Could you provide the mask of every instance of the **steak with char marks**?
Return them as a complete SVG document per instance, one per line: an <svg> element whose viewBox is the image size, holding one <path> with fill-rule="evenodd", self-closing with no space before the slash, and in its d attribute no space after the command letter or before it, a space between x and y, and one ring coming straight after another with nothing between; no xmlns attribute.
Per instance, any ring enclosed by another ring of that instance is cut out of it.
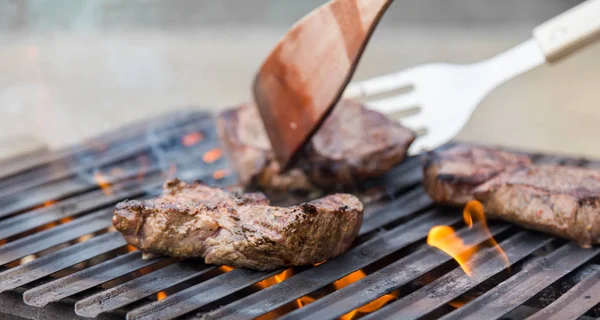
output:
<svg viewBox="0 0 600 320"><path fill-rule="evenodd" d="M407 150L415 138L414 133L394 121L379 113L368 109L358 102L343 100L333 111L302 151L293 168L283 173L274 157L269 140L256 107L252 102L219 114L217 122L218 131L222 141L243 185L257 185L265 190L288 191L340 190L354 187L360 181L382 175L405 159Z"/></svg>
<svg viewBox="0 0 600 320"><path fill-rule="evenodd" d="M504 171L514 168L519 165L526 165L532 162L527 155L499 150L494 148L461 144L455 144L426 154L424 169L424 187L433 200L439 203L453 205L465 205L468 201L473 200L473 189Z"/></svg>
<svg viewBox="0 0 600 320"><path fill-rule="evenodd" d="M227 265L262 270L271 270L284 267L315 264L339 255L348 250L358 233L362 222L363 206L357 197L347 194L336 194L287 208L270 206L267 198L261 193L251 193L245 194L209 187L201 183L188 184L177 180L165 182L162 195L154 199L123 201L116 206L112 223L123 235L127 242L144 252L184 258L203 258L207 264Z"/></svg>
<svg viewBox="0 0 600 320"><path fill-rule="evenodd" d="M581 246L588 247L596 243L600 243L600 174L597 170L574 167L551 165L531 165L504 172L474 190L475 198L483 204L489 217L502 219L511 222L533 229L549 233L575 241Z"/></svg>

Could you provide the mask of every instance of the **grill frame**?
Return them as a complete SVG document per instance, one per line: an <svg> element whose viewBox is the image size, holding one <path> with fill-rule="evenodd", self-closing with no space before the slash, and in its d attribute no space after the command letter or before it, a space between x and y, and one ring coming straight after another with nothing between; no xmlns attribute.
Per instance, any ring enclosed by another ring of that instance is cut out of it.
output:
<svg viewBox="0 0 600 320"><path fill-rule="evenodd" d="M402 287L434 270L451 263L452 258L422 243L430 228L436 225L462 225L458 209L435 207L420 185L422 174L420 158L410 158L382 178L365 182L363 190L384 186L383 192L392 198L367 205L358 244L342 256L315 267L296 269L296 274L282 282L250 294L245 293L236 301L204 314L195 312L246 290L258 282L284 271L258 272L240 269L220 274L214 273L218 266L208 266L196 261L178 262L168 258L141 259L141 252L125 252L100 263L57 279L49 279L49 275L97 256L116 251L126 243L115 231L107 231L111 224L112 207L116 202L129 198L144 198L158 194L164 178L160 158L147 167L143 181L133 179L139 174L135 167L113 181L118 188L108 195L95 184L80 178L78 173L104 165L110 167L137 158L140 153L151 155L153 146L148 136L148 128L158 127L159 143L179 139L187 132L201 130L204 136L202 143L174 156L180 169L178 176L185 180L202 179L209 183L223 186L235 182L232 176L221 179L211 178L212 171L229 168L226 159L199 165L203 152L219 146L212 116L200 111L185 115L178 114L133 125L127 129L107 134L95 140L108 144L107 152L75 168L67 166L57 173L47 169L71 163L82 154L97 153L93 146L85 144L47 154L37 154L6 165L14 171L0 171L0 219L0 232L6 233L1 238L18 238L0 246L0 312L32 319L59 317L66 319L83 319L96 316L100 319L147 319L203 316L207 319L251 319L279 309L301 297L323 289L335 281L357 270L379 265L365 278L319 299L313 304L286 314L283 319L335 318ZM572 273L600 254L600 247L588 251L566 244L548 255L556 260L538 259L507 279L515 279L494 287L467 305L447 315L448 319L467 317L466 312L473 311L475 315L495 319L510 313L531 314L530 308L522 304L556 281ZM371 319L389 317L417 318L437 309L502 272L506 268L484 262L479 267L484 275L475 280L468 277L458 267L365 317ZM530 258L532 253L558 241L554 238L504 223L490 223L491 234L507 236L502 243L509 256L513 254L516 263ZM540 312L554 315L568 303L583 306L591 305L590 299L581 300L581 295L600 288L600 270L584 278L560 298ZM535 292L521 292L521 301L505 299L499 309L488 310L487 297L515 283L517 291L530 281L542 288ZM92 233L97 233L89 240L60 249L23 265L7 269L3 265ZM534 155L535 162L580 165L599 167L600 162L546 155ZM98 286L161 263L166 265L159 269L99 292ZM146 297L185 283L183 288L161 301L148 301ZM66 218L73 217L72 221L23 237L23 233ZM475 243L485 241L462 228L457 232ZM12 190L9 183L37 175L42 175ZM430 304L408 309L410 299L420 295L419 302ZM404 250L406 254L394 261L381 262ZM491 253L482 250L475 257L485 260ZM50 200L58 201L51 206L34 208ZM572 307L563 314L575 315L579 311ZM423 292L438 292L440 296L425 296ZM552 278L543 278L554 265ZM447 288L460 289L450 295ZM561 260L569 263L555 266ZM188 280L203 281L187 284ZM127 141L133 141L130 149Z"/></svg>

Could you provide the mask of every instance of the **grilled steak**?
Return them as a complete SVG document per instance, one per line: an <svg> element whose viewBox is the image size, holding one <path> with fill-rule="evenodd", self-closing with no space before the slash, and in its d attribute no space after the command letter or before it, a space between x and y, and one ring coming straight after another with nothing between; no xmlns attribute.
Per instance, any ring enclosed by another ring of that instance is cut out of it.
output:
<svg viewBox="0 0 600 320"><path fill-rule="evenodd" d="M293 169L283 172L274 158L267 135L255 105L251 103L224 112L219 116L218 123L219 134L235 167L242 183L246 185L255 184L267 190L286 191L311 191L315 189L338 190L355 186L357 182L369 178L380 176L405 159L408 148L416 137L412 132L377 112L369 110L359 103L345 100L337 106L305 148L301 158Z"/></svg>
<svg viewBox="0 0 600 320"><path fill-rule="evenodd" d="M456 144L440 150L429 152L426 156L424 168L424 187L433 200L439 203L454 205L463 205L473 198L473 189L504 171L522 164L530 164L531 160L528 156L485 147L460 144Z"/></svg>
<svg viewBox="0 0 600 320"><path fill-rule="evenodd" d="M343 253L350 247L358 232L362 222L363 205L356 197L346 194L337 194L288 208L270 206L267 198L261 193L243 194L210 187L200 183L189 184L176 180L166 182L161 196L148 200L123 201L116 206L112 223L123 235L127 242L145 252L185 258L203 258L207 264L220 264L264 270L318 263Z"/></svg>
<svg viewBox="0 0 600 320"><path fill-rule="evenodd" d="M503 219L527 227L549 233L572 240L584 247L589 247L595 243L600 243L600 171L588 169L553 165L532 165L504 172L474 190L474 195L485 207L489 217Z"/></svg>

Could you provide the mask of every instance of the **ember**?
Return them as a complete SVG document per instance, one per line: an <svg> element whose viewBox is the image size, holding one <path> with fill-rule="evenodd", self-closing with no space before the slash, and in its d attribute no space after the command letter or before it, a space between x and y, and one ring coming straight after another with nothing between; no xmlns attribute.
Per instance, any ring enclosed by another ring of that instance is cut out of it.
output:
<svg viewBox="0 0 600 320"><path fill-rule="evenodd" d="M203 140L204 138L203 134L200 132L193 132L183 136L181 140L182 144L187 147L190 147L197 144Z"/></svg>
<svg viewBox="0 0 600 320"><path fill-rule="evenodd" d="M110 184L106 178L98 171L97 170L94 174L94 179L98 185L103 191L105 195L109 196L113 193L110 187Z"/></svg>
<svg viewBox="0 0 600 320"><path fill-rule="evenodd" d="M222 152L219 148L215 148L206 152L203 156L203 161L207 163L212 163L218 160L222 157Z"/></svg>
<svg viewBox="0 0 600 320"><path fill-rule="evenodd" d="M228 174L229 176L229 171L225 169L221 169L214 172L213 175L212 175L215 180L219 180L225 178Z"/></svg>
<svg viewBox="0 0 600 320"><path fill-rule="evenodd" d="M472 276L472 259L473 255L486 246L495 248L504 261L507 266L510 266L508 258L502 249L495 240L489 230L485 216L483 205L477 201L469 201L465 207L463 213L463 217L465 222L471 230L476 222L477 226L475 231L484 232L488 238L487 242L477 246L472 246L464 243L462 239L458 237L454 229L448 226L437 226L432 228L429 233L427 240L428 245L440 249L457 261L467 275Z"/></svg>
<svg viewBox="0 0 600 320"><path fill-rule="evenodd" d="M157 299L158 301L163 300L167 298L167 296L166 292L162 291L157 294Z"/></svg>
<svg viewBox="0 0 600 320"><path fill-rule="evenodd" d="M398 290L391 293L386 295L385 295L380 298L369 303L360 308L354 310L341 317L340 320L349 320L356 319L359 315L371 313L378 310L384 306L389 302L395 300L399 294ZM343 288L366 277L366 275L361 269L333 283L333 286L338 290Z"/></svg>

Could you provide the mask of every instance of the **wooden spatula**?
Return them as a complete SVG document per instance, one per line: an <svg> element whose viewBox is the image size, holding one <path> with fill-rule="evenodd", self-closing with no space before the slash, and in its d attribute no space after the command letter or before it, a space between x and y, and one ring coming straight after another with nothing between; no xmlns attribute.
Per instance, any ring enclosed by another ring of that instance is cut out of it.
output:
<svg viewBox="0 0 600 320"><path fill-rule="evenodd" d="M332 0L312 12L294 25L280 41L259 70L253 85L254 96L275 154L280 165L285 168L295 154L318 128L338 101L353 74L374 29L393 0Z"/></svg>

